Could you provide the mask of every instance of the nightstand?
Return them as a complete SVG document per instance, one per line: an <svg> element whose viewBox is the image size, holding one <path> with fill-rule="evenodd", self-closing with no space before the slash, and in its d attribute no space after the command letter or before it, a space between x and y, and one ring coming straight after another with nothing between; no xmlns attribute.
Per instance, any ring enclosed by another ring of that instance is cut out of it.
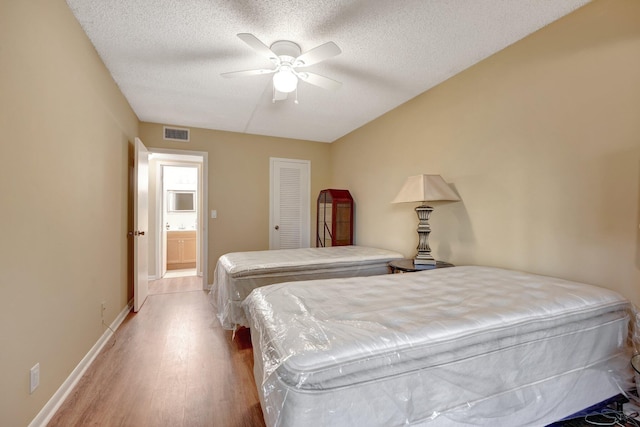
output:
<svg viewBox="0 0 640 427"><path fill-rule="evenodd" d="M414 265L413 259L400 259L389 262L389 267L392 274L399 273L413 272L426 270L430 270L440 268L454 267L454 265L450 263L442 261L437 261L435 265Z"/></svg>

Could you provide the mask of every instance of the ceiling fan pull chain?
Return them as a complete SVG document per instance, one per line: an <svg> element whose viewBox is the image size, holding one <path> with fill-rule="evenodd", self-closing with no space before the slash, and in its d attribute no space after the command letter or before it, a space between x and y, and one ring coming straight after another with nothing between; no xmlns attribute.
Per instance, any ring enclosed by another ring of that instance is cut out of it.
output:
<svg viewBox="0 0 640 427"><path fill-rule="evenodd" d="M298 99L298 88L296 87L295 91L295 95L294 104L299 104Z"/></svg>

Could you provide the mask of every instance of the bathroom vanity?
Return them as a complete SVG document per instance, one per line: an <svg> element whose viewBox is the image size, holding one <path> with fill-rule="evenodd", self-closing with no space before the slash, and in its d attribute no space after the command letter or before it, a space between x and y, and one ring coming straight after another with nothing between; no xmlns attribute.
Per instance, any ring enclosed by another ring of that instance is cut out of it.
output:
<svg viewBox="0 0 640 427"><path fill-rule="evenodd" d="M196 230L178 230L174 231L167 231L167 270L186 269L196 267L197 252L196 251Z"/></svg>

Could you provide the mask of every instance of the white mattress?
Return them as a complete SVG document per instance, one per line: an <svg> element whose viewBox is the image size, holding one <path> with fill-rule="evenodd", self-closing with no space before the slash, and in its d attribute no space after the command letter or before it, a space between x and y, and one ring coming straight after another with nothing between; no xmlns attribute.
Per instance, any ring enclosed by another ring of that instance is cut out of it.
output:
<svg viewBox="0 0 640 427"><path fill-rule="evenodd" d="M214 281L211 291L212 302L222 326L226 329L234 329L238 326L249 326L244 312L240 305L254 288L284 282L331 278L379 275L388 273L388 263L393 260L404 258L400 253L383 249L360 246L338 246L336 247L292 249L228 253L219 258L214 275Z"/></svg>
<svg viewBox="0 0 640 427"><path fill-rule="evenodd" d="M254 349L256 379L267 424L273 426L324 425L328 426L461 425L539 425L552 422L626 389L629 377L627 340L630 304L615 292L575 282L486 267L456 267L406 274L278 284L254 290L243 305L249 318Z"/></svg>

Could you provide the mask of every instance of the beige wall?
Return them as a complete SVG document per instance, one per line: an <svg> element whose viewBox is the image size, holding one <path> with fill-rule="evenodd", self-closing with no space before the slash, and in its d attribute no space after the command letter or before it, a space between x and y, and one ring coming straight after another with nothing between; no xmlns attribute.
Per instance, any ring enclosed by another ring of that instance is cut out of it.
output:
<svg viewBox="0 0 640 427"><path fill-rule="evenodd" d="M25 426L32 420L103 333L100 302L107 302L106 321L110 324L127 303L127 262L126 255L128 155L128 144L137 134L138 121L63 0L0 0L0 160L0 220L2 237L0 245L0 426ZM40 387L29 395L29 368L40 362Z"/></svg>
<svg viewBox="0 0 640 427"><path fill-rule="evenodd" d="M209 230L208 235L209 254L208 259L208 272L209 282L213 282L213 272L218 258L225 253L237 251L264 250L269 249L269 181L270 157L310 160L311 164L311 218L316 218L316 197L320 190L330 187L331 170L330 165L330 145L322 143L192 128L189 142L176 142L163 140L163 125L142 122L140 126L140 136L144 144L149 148L178 149L192 151L208 152L208 196L209 210L216 209L219 216L215 219L207 218ZM311 220L311 242L314 247L315 225Z"/></svg>
<svg viewBox="0 0 640 427"><path fill-rule="evenodd" d="M409 174L439 173L459 191L463 202L437 205L431 221L433 231L430 242L437 258L460 264L477 264L506 267L567 278L614 288L640 305L640 199L640 0L598 0L499 53L332 144L333 185L351 189L359 203L356 220L357 243L399 250L407 256L415 255L417 218L411 204L389 204Z"/></svg>

